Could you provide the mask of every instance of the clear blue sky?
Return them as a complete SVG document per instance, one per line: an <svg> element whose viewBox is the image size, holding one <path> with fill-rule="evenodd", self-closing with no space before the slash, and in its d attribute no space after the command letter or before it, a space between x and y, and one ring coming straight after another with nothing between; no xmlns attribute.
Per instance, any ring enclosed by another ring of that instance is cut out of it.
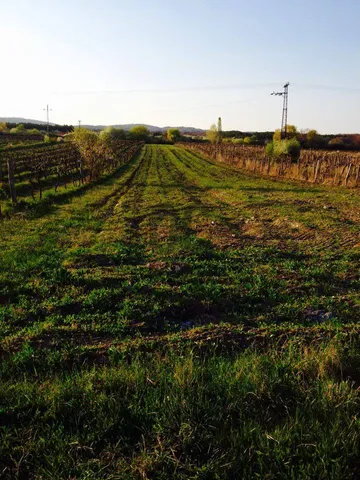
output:
<svg viewBox="0 0 360 480"><path fill-rule="evenodd" d="M323 133L360 132L360 0L306 0L301 2L277 0L183 0L179 1L163 0L53 0L16 0L15 2L3 1L0 9L1 57L2 71L0 97L0 116L21 116L39 119L44 118L43 108L48 102L52 108L51 119L58 123L76 123L80 118L84 124L147 123L158 125L185 125L207 128L221 115L224 129L254 130L271 130L278 127L281 119L281 98L269 96L273 90L280 90L286 81L290 81L289 122L302 129L314 128Z"/></svg>

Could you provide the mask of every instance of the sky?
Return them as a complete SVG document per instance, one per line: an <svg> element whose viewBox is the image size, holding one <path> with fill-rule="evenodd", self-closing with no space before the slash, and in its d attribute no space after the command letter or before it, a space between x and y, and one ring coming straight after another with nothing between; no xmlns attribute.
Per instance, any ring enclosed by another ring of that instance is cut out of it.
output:
<svg viewBox="0 0 360 480"><path fill-rule="evenodd" d="M0 0L0 34L2 38L0 92L0 117L16 116L41 120L46 118L45 106L50 104L50 121L61 124L110 124L141 123L163 126L192 126L206 129L221 116L224 130L260 131L277 129L281 122L282 98L269 95L274 91L280 92L285 82L290 82L288 123L296 125L300 129L315 128L321 133L360 133L360 0L354 0L287 0L180 0L54 0L50 2L41 0Z"/></svg>

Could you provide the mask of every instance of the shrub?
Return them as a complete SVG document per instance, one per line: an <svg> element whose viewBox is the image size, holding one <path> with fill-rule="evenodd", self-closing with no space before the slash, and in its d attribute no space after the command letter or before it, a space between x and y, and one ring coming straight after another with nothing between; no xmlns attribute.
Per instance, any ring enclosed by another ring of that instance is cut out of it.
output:
<svg viewBox="0 0 360 480"><path fill-rule="evenodd" d="M85 128L79 128L72 132L71 137L73 143L77 146L84 161L84 167L89 173L89 180L90 182L99 178L103 170L103 161L104 147L99 136L96 133Z"/></svg>
<svg viewBox="0 0 360 480"><path fill-rule="evenodd" d="M288 140L286 140L287 146L287 154L291 156L292 161L296 161L299 159L300 155L300 150L301 150L299 141L298 141L295 137Z"/></svg>
<svg viewBox="0 0 360 480"><path fill-rule="evenodd" d="M272 158L274 155L274 141L272 141L268 143L265 148L265 152L267 157Z"/></svg>
<svg viewBox="0 0 360 480"><path fill-rule="evenodd" d="M99 135L104 144L109 145L110 145L115 141L123 140L126 138L126 134L124 130L110 126L102 130Z"/></svg>
<svg viewBox="0 0 360 480"><path fill-rule="evenodd" d="M140 125L139 125L132 127L129 132L131 138L135 140L143 141L147 141L149 139L150 133L149 129L147 127Z"/></svg>
<svg viewBox="0 0 360 480"><path fill-rule="evenodd" d="M168 140L171 142L175 143L181 140L181 133L179 129L175 128L170 128L172 129L168 129L166 135Z"/></svg>
<svg viewBox="0 0 360 480"><path fill-rule="evenodd" d="M298 160L300 156L300 144L296 138L293 138L285 140L276 140L268 143L265 149L266 156L271 158L278 159L290 156L292 161L294 162Z"/></svg>

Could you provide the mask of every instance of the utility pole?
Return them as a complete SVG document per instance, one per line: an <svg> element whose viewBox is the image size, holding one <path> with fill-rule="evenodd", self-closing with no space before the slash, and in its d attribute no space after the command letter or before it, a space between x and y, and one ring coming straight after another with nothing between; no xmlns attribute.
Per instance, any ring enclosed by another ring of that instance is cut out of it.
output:
<svg viewBox="0 0 360 480"><path fill-rule="evenodd" d="M49 105L47 105L46 109L42 109L47 112L47 135L49 135L49 111L52 111L52 109L49 109Z"/></svg>
<svg viewBox="0 0 360 480"><path fill-rule="evenodd" d="M81 126L81 120L78 120L78 127L80 130Z"/></svg>
<svg viewBox="0 0 360 480"><path fill-rule="evenodd" d="M281 133L281 138L287 138L287 126L288 106L288 92L290 83L288 81L284 86L284 91L282 92L274 92L270 95L281 96L283 97L283 109L282 114Z"/></svg>

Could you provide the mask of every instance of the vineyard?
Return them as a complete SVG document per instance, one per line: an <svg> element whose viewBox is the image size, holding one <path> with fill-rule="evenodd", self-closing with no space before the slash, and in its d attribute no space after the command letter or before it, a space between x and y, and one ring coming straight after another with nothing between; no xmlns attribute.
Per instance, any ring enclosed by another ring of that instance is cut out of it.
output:
<svg viewBox="0 0 360 480"><path fill-rule="evenodd" d="M360 186L360 153L314 150L302 150L298 162L292 162L290 158L283 158L279 160L275 160L266 157L265 149L261 147L234 145L226 143L222 144L188 143L184 143L182 146L205 155L215 160L227 163L232 166L267 175L297 180L307 181L313 183L325 184L338 186L342 185L351 187Z"/></svg>
<svg viewBox="0 0 360 480"><path fill-rule="evenodd" d="M61 187L66 188L68 184L78 186L92 180L93 173L91 167L77 147L70 143L44 144L39 146L7 149L0 152L0 181L8 191L14 205L20 197L26 197L29 193L33 199L42 198L44 190L54 189L55 193ZM111 173L132 158L142 144L141 142L119 141L112 143L111 147L96 155L101 158L97 160L97 175Z"/></svg>
<svg viewBox="0 0 360 480"><path fill-rule="evenodd" d="M73 195L55 195L50 208L37 209L35 215L12 215L0 224L0 477L6 479L253 479L359 479L360 437L359 405L360 325L360 197L357 189L274 179L215 161L195 150L166 145L144 145L131 157L138 145L119 144L119 157L100 161L112 173L75 190ZM40 179L44 188L46 170L51 188L56 188L58 164L69 163L64 172L77 183L82 181L78 154L69 144L37 148L39 159L32 150L13 152L14 175L18 192L39 163L43 174ZM247 152L262 158L262 149L242 150Z"/></svg>

